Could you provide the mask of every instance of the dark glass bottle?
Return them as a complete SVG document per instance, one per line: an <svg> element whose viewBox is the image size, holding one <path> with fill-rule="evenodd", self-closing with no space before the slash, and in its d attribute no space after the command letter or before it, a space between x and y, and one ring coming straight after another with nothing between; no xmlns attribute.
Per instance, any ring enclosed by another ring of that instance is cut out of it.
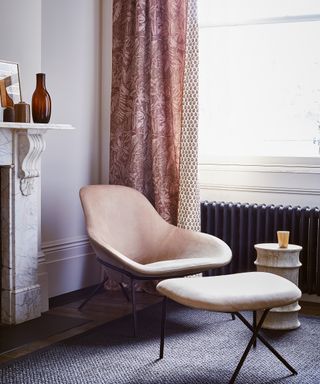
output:
<svg viewBox="0 0 320 384"><path fill-rule="evenodd" d="M50 119L51 113L51 99L49 94L46 89L45 80L45 73L39 73L35 75L37 80L36 84L36 88L33 94L32 99L32 115L34 123L48 123Z"/></svg>

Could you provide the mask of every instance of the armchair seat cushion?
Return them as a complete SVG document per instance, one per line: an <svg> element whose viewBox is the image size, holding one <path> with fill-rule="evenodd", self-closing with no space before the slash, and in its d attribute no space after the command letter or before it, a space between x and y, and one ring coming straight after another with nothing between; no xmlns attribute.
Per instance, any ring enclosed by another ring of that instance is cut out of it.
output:
<svg viewBox="0 0 320 384"><path fill-rule="evenodd" d="M138 264L138 265L135 271L138 275L140 273L145 276L163 276L167 277L180 275L181 276L199 273L210 269L211 268L217 268L219 265L219 261L217 258L213 259L212 257L194 258L177 259L165 260L147 264ZM225 265L225 258L221 258L221 266Z"/></svg>

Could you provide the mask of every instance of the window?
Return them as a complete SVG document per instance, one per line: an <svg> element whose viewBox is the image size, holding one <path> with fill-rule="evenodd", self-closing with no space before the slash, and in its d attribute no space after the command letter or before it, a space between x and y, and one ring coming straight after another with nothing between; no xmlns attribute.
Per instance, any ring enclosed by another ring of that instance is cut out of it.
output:
<svg viewBox="0 0 320 384"><path fill-rule="evenodd" d="M320 0L199 0L200 54L200 121L199 146L200 162L208 161L213 155L228 155L306 157L319 157L319 147L313 143L315 137L320 138L320 52L319 48L320 30Z"/></svg>

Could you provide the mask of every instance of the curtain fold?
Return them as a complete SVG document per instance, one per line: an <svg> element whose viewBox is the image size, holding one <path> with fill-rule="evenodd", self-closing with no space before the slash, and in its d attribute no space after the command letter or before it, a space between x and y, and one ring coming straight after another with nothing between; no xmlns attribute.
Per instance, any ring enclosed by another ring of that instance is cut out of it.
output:
<svg viewBox="0 0 320 384"><path fill-rule="evenodd" d="M198 33L196 0L113 0L112 93L111 100L110 149L110 184L119 184L132 187L143 193L151 202L163 218L172 224L191 229L200 230L200 206L197 176L198 86Z"/></svg>

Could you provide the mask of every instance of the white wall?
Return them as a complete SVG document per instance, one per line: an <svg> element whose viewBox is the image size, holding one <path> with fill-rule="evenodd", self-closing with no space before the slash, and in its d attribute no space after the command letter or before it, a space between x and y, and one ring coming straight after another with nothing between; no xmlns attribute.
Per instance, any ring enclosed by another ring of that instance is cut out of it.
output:
<svg viewBox="0 0 320 384"><path fill-rule="evenodd" d="M52 113L51 122L72 124L76 129L71 131L47 133L46 138L47 147L42 159L42 254L39 259L40 281L43 290L48 290L50 297L85 287L97 283L100 278L101 272L89 245L84 224L83 215L78 195L81 186L108 180L108 141L110 92L106 89L110 88L111 65L111 28L112 0L1 0L0 5L1 22L0 27L0 59L20 63L23 100L30 103L35 86L35 74L40 71L46 73L48 90L52 99ZM102 16L108 21L102 29ZM101 114L104 118L103 131L101 127ZM100 67L103 59L104 70Z"/></svg>
<svg viewBox="0 0 320 384"><path fill-rule="evenodd" d="M23 101L30 103L32 94L35 88L35 74L41 70L41 0L0 0L0 13L1 17L0 30L0 59L19 63Z"/></svg>
<svg viewBox="0 0 320 384"><path fill-rule="evenodd" d="M201 199L209 200L256 203L309 206L311 207L320 206L320 158L260 158L256 157L248 158L226 158L217 158L216 162L208 164L200 164L199 169L199 173L201 193Z"/></svg>
<svg viewBox="0 0 320 384"><path fill-rule="evenodd" d="M49 279L49 297L54 296L96 283L100 277L100 270L88 245L81 206L79 199L79 190L83 185L99 183L100 175L100 98L101 91L100 70L101 61L100 20L100 0L42 0L42 69L47 75L47 87L52 99L52 122L73 124L76 131L47 134L47 148L42 161L42 238Z"/></svg>

